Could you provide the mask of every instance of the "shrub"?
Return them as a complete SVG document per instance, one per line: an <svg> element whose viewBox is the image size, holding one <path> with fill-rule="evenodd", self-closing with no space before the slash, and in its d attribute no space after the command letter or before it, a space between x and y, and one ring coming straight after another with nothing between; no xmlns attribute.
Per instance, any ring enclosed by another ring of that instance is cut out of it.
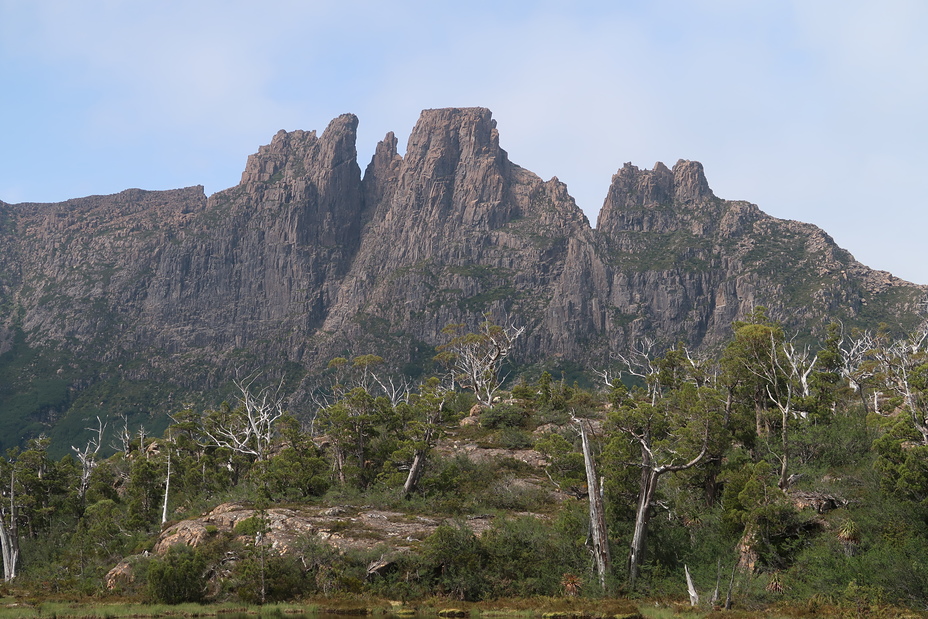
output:
<svg viewBox="0 0 928 619"><path fill-rule="evenodd" d="M482 412L480 416L480 425L488 429L511 428L517 428L522 426L525 420L525 415L523 410L511 405L505 404L497 404L492 407Z"/></svg>
<svg viewBox="0 0 928 619"><path fill-rule="evenodd" d="M424 541L423 546L426 565L431 568L436 585L441 592L455 597L459 599L472 601L481 599L488 586L484 572L486 561L486 553L479 540L466 525L460 523L455 526L441 524L433 534Z"/></svg>
<svg viewBox="0 0 928 619"><path fill-rule="evenodd" d="M251 604L282 601L295 598L309 591L315 585L309 579L298 558L267 553L264 557L252 556L240 561L236 566L234 573L236 584L235 593L242 602ZM264 590L262 597L262 583Z"/></svg>
<svg viewBox="0 0 928 619"><path fill-rule="evenodd" d="M168 604L177 604L189 602L199 602L203 600L206 582L206 561L197 551L185 545L174 545L162 559L149 562L147 577L149 595L156 602Z"/></svg>
<svg viewBox="0 0 928 619"><path fill-rule="evenodd" d="M505 449L527 449L531 448L533 444L533 440L531 435L524 431L512 428L505 428L499 432L498 439L498 444Z"/></svg>
<svg viewBox="0 0 928 619"><path fill-rule="evenodd" d="M240 536L253 536L260 532L264 531L265 527L264 519L257 515L255 515L236 522L233 530L235 535Z"/></svg>

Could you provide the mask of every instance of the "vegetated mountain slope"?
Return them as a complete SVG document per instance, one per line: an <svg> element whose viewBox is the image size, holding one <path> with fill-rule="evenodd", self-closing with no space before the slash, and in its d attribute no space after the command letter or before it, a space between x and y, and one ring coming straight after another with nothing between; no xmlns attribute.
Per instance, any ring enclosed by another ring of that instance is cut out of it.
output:
<svg viewBox="0 0 928 619"><path fill-rule="evenodd" d="M287 376L289 386L336 355L375 353L410 371L420 371L449 323L479 324L485 314L528 327L516 356L521 363L563 360L596 366L640 337L712 346L730 334L730 322L760 303L791 330L814 332L835 317L850 325L905 322L926 290L860 264L815 226L771 218L749 203L721 200L712 194L699 163L684 161L643 171L627 164L615 174L595 231L557 178L546 181L509 161L488 109L424 110L401 157L393 134L385 136L362 178L356 157L356 117L343 114L323 132L281 132L249 159L239 185L206 198L201 187L159 192L134 190L52 204L0 204L0 358L3 447L26 435L55 428L59 445L81 433L87 416L123 414L153 424L200 393L223 388L231 376L264 370L267 376Z"/></svg>
<svg viewBox="0 0 928 619"><path fill-rule="evenodd" d="M606 306L627 322L635 336L678 337L693 346L720 343L730 334L730 324L759 304L768 307L770 315L793 332L821 333L828 321L840 320L851 326L874 326L879 320L908 323L927 289L899 279L886 272L867 268L834 243L830 236L814 225L771 217L749 202L718 199L711 191L699 163L681 160L671 169L658 162L652 170L640 170L627 162L614 176L596 228L604 261L608 264L611 275Z"/></svg>

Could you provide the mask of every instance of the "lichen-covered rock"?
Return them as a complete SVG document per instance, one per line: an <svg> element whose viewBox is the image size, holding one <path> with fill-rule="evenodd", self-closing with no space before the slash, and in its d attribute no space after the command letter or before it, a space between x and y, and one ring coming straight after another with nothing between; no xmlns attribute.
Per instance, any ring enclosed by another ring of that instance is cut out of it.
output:
<svg viewBox="0 0 928 619"><path fill-rule="evenodd" d="M130 584L135 581L135 573L130 558L127 558L121 561L106 574L104 579L105 585L108 590L113 590Z"/></svg>

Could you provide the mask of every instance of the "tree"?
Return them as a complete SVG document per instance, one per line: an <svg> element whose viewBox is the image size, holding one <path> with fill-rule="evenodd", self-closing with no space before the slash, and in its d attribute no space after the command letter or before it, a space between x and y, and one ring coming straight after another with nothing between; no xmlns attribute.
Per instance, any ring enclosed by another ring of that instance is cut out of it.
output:
<svg viewBox="0 0 928 619"><path fill-rule="evenodd" d="M72 450L76 453L82 468L81 478L78 495L82 505L85 500L87 490L89 486L92 473L97 464L96 456L99 451L103 441L103 434L107 425L97 416L98 423L97 428L86 428L90 431L95 433L88 441L84 449L80 450L76 447L72 446Z"/></svg>
<svg viewBox="0 0 928 619"><path fill-rule="evenodd" d="M645 377L649 384L646 390L626 399L610 413L608 422L618 433L613 439L613 453L625 458L624 464L641 468L634 526L628 554L629 586L634 588L646 546L647 531L660 479L665 475L685 471L702 462L709 450L711 436L719 430L725 400L716 388L700 385L687 374L687 355L682 348L674 348L652 364L654 370Z"/></svg>
<svg viewBox="0 0 928 619"><path fill-rule="evenodd" d="M792 340L787 340L780 326L766 318L765 309L758 307L747 321L735 323L735 337L725 351L724 363L727 371L726 378L730 384L747 386L755 408L756 433L758 437L766 437L770 434L769 419L765 418L764 413L772 402L779 412L779 486L785 490L789 484L790 442L790 426L794 419L807 416L808 412L797 408L797 403L808 401L811 395L810 377L818 361L818 355L812 355L808 347L797 347Z"/></svg>
<svg viewBox="0 0 928 619"><path fill-rule="evenodd" d="M351 459L356 465L357 480L362 487L368 482L366 455L370 440L377 432L377 424L386 418L393 409L386 397L376 398L362 387L356 387L334 404L317 412L316 429L328 437L333 453L335 471L338 482L344 484L348 478L347 472L351 466Z"/></svg>
<svg viewBox="0 0 928 619"><path fill-rule="evenodd" d="M412 420L407 423L406 432L412 445L413 455L408 475L404 484L404 495L408 497L416 490L425 468L425 463L430 452L443 433L444 424L448 422L452 411L448 400L454 395L449 389L444 388L436 378L432 378L421 386L419 392L411 400Z"/></svg>
<svg viewBox="0 0 928 619"><path fill-rule="evenodd" d="M783 341L783 332L780 326L768 318L764 307L758 306L742 321L733 322L734 335L726 347L721 359L724 381L732 398L748 402L753 408L755 423L755 437L766 437L769 433L769 426L764 416L769 404L767 387L772 348Z"/></svg>
<svg viewBox="0 0 928 619"><path fill-rule="evenodd" d="M578 430L581 437L589 499L590 528L592 541L592 552L598 575L601 589L606 591L606 577L611 569L611 557L608 540L608 534L603 506L602 490L596 471L589 440L587 424L583 420L575 418L574 423L578 426Z"/></svg>
<svg viewBox="0 0 928 619"><path fill-rule="evenodd" d="M878 365L879 377L889 390L899 398L902 406L909 416L914 427L919 432L921 445L928 445L928 319L914 331L899 339L891 340L885 332L878 335L874 343L872 353Z"/></svg>
<svg viewBox="0 0 928 619"><path fill-rule="evenodd" d="M16 502L16 472L15 463L11 463L10 470L9 499L9 510L6 509L5 500L0 512L0 549L2 556L4 571L4 580L9 582L16 578L19 559L18 506Z"/></svg>
<svg viewBox="0 0 928 619"><path fill-rule="evenodd" d="M230 410L210 411L201 419L200 432L209 444L219 447L224 447L236 453L252 456L262 463L266 461L275 430L275 422L284 414L282 397L280 395L281 384L275 389L266 387L254 393L252 389L256 376L242 380L233 381L239 393L237 408Z"/></svg>
<svg viewBox="0 0 928 619"><path fill-rule="evenodd" d="M271 498L292 499L300 499L324 494L330 488L329 467L310 437L301 430L299 422L292 415L286 415L279 421L282 440L282 446L274 456L269 460L265 480Z"/></svg>
<svg viewBox="0 0 928 619"><path fill-rule="evenodd" d="M525 327L516 327L513 323L502 326L488 320L481 324L477 332L464 332L465 324L452 324L443 329L443 333L452 337L450 341L438 348L439 354L436 358L450 368L455 378L464 388L473 390L479 402L490 407L502 381L499 375L501 364L512 351L518 339L525 331Z"/></svg>

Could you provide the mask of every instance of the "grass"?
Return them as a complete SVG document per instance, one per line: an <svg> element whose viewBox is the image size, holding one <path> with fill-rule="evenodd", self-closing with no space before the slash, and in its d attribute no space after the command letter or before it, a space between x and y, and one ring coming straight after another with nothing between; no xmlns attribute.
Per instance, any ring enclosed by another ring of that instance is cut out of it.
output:
<svg viewBox="0 0 928 619"><path fill-rule="evenodd" d="M210 605L190 604L169 605L157 604L111 603L43 602L35 605L23 604L6 604L0 608L0 619L29 618L83 619L100 619L166 617L205 617L237 615L270 616L284 616L302 614L316 614L320 608L314 604L277 604L261 606L246 606L230 604L214 604Z"/></svg>
<svg viewBox="0 0 928 619"><path fill-rule="evenodd" d="M43 602L34 604L18 603L12 598L0 598L0 619L30 618L84 619L150 618L159 617L281 617L311 615L359 616L364 615L483 617L554 619L783 619L799 617L855 617L860 609L838 606L813 608L803 604L754 609L725 611L690 607L682 601L676 602L614 598L535 597L502 599L473 603L443 598L433 598L406 604L376 598L347 596L318 598L302 603L285 603L256 606L229 603L204 605L196 604L163 605L120 602L109 603ZM881 618L888 617L925 618L928 614L889 607L868 607L865 616Z"/></svg>

